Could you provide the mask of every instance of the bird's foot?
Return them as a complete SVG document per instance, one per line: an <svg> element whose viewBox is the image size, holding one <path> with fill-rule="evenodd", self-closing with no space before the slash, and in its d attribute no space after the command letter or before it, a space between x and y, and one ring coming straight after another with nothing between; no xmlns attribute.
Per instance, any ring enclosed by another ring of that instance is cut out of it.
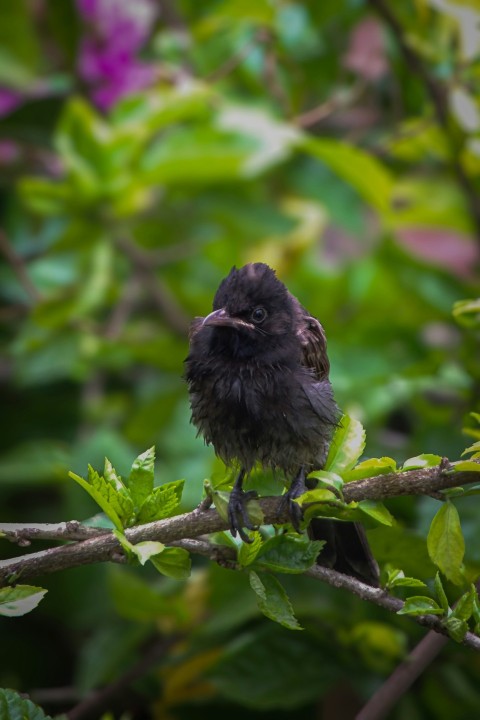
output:
<svg viewBox="0 0 480 720"><path fill-rule="evenodd" d="M234 537L238 534L242 541L249 543L253 542L243 529L255 530L256 526L252 523L248 514L247 504L250 500L258 497L258 495L254 490L245 492L241 489L234 486L231 492L228 507L228 518L231 532Z"/></svg>
<svg viewBox="0 0 480 720"><path fill-rule="evenodd" d="M287 512L289 520L296 532L301 533L302 531L301 525L303 521L303 511L300 505L294 500L308 490L305 483L305 471L302 469L293 480L290 487L282 498L281 509Z"/></svg>

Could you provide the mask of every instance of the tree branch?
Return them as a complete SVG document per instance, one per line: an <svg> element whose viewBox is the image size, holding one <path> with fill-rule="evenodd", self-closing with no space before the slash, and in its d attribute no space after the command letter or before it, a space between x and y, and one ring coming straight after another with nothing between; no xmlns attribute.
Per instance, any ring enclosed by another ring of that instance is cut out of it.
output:
<svg viewBox="0 0 480 720"><path fill-rule="evenodd" d="M410 470L405 472L384 474L349 483L343 489L344 497L346 502L369 499L374 500L382 500L402 495L432 495L440 491L480 481L480 473L475 471L465 471L455 472L454 468L458 463L446 460L436 467Z"/></svg>
<svg viewBox="0 0 480 720"><path fill-rule="evenodd" d="M430 630L414 648L405 659L394 671L381 687L377 690L367 703L357 715L355 720L382 720L389 716L405 693L438 655L443 648L448 642L448 637Z"/></svg>
<svg viewBox="0 0 480 720"><path fill-rule="evenodd" d="M114 535L109 531L87 528L75 522L52 525L18 525L0 524L0 530L6 538L21 544L33 539L82 540L74 543L6 560L0 561L0 587L19 580L82 565L105 561L124 562L125 558L122 548ZM480 481L480 473L472 471L452 472L456 464L445 461L439 466L377 476L349 483L344 486L344 500L348 502L368 499L381 500L400 495L428 495L446 489ZM215 511L201 505L192 512L130 528L125 531L126 538L134 544L146 540L157 540L167 544L177 541L195 538L228 529L228 522L220 517ZM259 500L266 524L281 524L287 522L288 518L280 497L266 497Z"/></svg>
<svg viewBox="0 0 480 720"><path fill-rule="evenodd" d="M109 530L103 530L93 527L87 526L75 520L66 522L38 524L28 523L0 523L0 536L20 546L26 546L30 545L32 540L84 540L90 537L97 537L101 534L109 533Z"/></svg>
<svg viewBox="0 0 480 720"><path fill-rule="evenodd" d="M69 539L88 538L65 545L7 560L0 561L0 587L46 573L97 562L126 562L127 558L115 535L109 530L88 528L76 522L54 525L0 525L3 536L15 542L28 542L32 539ZM234 549L211 543L203 536L228 529L228 522L204 502L192 512L126 529L125 536L133 544L147 540L156 540L171 545L175 545L209 558L224 566L238 568ZM472 471L452 472L456 464L444 460L439 466L377 476L349 483L344 488L344 497L347 502L365 499L382 499L402 495L422 495L478 481L480 473ZM325 582L334 587L345 589L363 599L396 613L403 607L403 601L388 594L385 590L367 585L354 578L317 565L307 570L306 575ZM264 516L264 524L284 524L288 519L282 497L265 497L258 501ZM432 615L406 616L423 626L443 635L448 635L440 619ZM468 632L462 643L480 652L480 638Z"/></svg>

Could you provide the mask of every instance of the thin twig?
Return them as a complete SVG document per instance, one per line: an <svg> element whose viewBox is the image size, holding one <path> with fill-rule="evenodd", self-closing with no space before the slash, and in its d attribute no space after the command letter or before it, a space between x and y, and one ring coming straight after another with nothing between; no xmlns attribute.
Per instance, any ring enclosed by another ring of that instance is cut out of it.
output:
<svg viewBox="0 0 480 720"><path fill-rule="evenodd" d="M307 576L326 582L333 587L346 590L356 595L362 599L373 603L391 612L397 613L404 605L403 601L388 594L385 590L368 585L352 577L325 567L316 565L305 572ZM441 619L434 615L425 615L415 616L405 615L419 624L445 636L448 636L447 630L443 627ZM480 652L480 637L468 631L462 641L463 644L475 650Z"/></svg>
<svg viewBox="0 0 480 720"><path fill-rule="evenodd" d="M209 83L214 83L224 78L233 72L248 56L256 47L258 43L263 43L269 38L264 29L260 29L235 53L225 61L225 63L219 67L206 77L205 81Z"/></svg>
<svg viewBox="0 0 480 720"><path fill-rule="evenodd" d="M135 681L145 675L165 657L172 645L178 641L178 636L172 636L164 639L155 639L149 650L134 664L127 670L111 683L103 688L94 691L66 714L68 720L94 720L102 715L111 705L112 701L117 701L124 696L126 692Z"/></svg>
<svg viewBox="0 0 480 720"><path fill-rule="evenodd" d="M114 306L106 323L103 330L104 337L109 340L115 340L121 335L122 331L134 309L139 294L140 278L138 273L134 272L127 281L126 285L122 290L122 294L119 300Z"/></svg>
<svg viewBox="0 0 480 720"><path fill-rule="evenodd" d="M186 315L174 296L167 287L154 272L155 263L150 253L144 250L126 237L117 237L116 243L128 258L140 276L150 295L170 328L178 335L185 337L188 333L190 323Z"/></svg>
<svg viewBox="0 0 480 720"><path fill-rule="evenodd" d="M358 81L351 89L348 93L343 96L334 95L323 103L295 117L292 122L298 127L304 128L308 128L315 125L338 110L345 108L358 100L365 88L365 81Z"/></svg>
<svg viewBox="0 0 480 720"><path fill-rule="evenodd" d="M150 251L150 256L156 268L171 264L185 258L192 256L195 252L195 248L191 241L180 241L173 244L155 249Z"/></svg>
<svg viewBox="0 0 480 720"><path fill-rule="evenodd" d="M288 114L288 98L285 89L280 81L278 69L279 65L277 56L274 45L275 40L274 35L265 28L264 33L265 54L264 59L263 78L266 86L272 97L282 109L287 116Z"/></svg>
<svg viewBox="0 0 480 720"><path fill-rule="evenodd" d="M207 540L195 539L184 539L170 543L171 546L186 549L188 552L205 557L215 562L221 566L233 570L238 570L239 566L236 557L236 551L230 547L212 543Z"/></svg>
<svg viewBox="0 0 480 720"><path fill-rule="evenodd" d="M46 523L42 524L24 523L0 523L0 536L8 540L21 546L26 546L30 544L32 540L63 540L74 541L83 540L93 537L98 537L102 534L108 533L109 531L85 525L76 520L59 523Z"/></svg>

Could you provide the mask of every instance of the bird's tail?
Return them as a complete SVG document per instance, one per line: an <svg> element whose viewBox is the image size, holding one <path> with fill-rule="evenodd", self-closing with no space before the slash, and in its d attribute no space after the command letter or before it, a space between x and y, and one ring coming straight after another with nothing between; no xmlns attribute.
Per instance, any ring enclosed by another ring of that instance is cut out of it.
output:
<svg viewBox="0 0 480 720"><path fill-rule="evenodd" d="M379 587L379 568L369 546L364 528L360 524L351 522L344 522L321 518L313 518L308 528L308 532L311 539L327 541L318 557L317 563L322 566L329 567L345 574L356 578L374 587Z"/></svg>

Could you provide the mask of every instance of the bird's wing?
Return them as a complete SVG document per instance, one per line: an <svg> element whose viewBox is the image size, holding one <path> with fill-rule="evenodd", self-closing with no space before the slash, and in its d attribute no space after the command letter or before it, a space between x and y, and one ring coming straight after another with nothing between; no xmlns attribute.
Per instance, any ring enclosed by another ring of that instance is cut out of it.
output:
<svg viewBox="0 0 480 720"><path fill-rule="evenodd" d="M330 365L327 353L327 346L325 332L320 322L315 318L307 314L304 314L302 326L298 332L302 344L303 350L302 364L313 371L316 378L321 381L322 380L328 379L329 373Z"/></svg>

